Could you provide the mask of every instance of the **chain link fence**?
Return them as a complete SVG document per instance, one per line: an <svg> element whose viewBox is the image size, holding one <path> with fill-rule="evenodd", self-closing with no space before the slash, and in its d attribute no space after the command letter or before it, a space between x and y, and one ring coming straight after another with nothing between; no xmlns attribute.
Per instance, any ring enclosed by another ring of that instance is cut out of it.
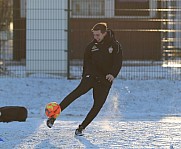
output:
<svg viewBox="0 0 181 149"><path fill-rule="evenodd" d="M86 46L92 39L92 35L90 30L95 23L100 22L106 22L111 29L115 32L116 38L123 45L123 66L118 78L123 79L164 79L181 80L181 2L178 0L128 0L67 0L33 0L29 1L23 0L1 0L0 3L0 49L0 77L41 77L52 78L50 77L60 78L65 77L69 79L80 79L82 71L82 63L84 50Z"/></svg>

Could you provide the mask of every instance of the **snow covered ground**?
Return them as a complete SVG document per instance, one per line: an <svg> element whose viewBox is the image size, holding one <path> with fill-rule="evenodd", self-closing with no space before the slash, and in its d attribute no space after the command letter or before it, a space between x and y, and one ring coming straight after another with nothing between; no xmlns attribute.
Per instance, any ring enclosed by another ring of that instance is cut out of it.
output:
<svg viewBox="0 0 181 149"><path fill-rule="evenodd" d="M157 80L126 80L116 79L105 104L98 116L95 119L86 129L84 137L74 137L74 131L84 118L91 107L92 103L92 96L91 91L82 96L67 108L56 121L54 127L51 129L47 128L46 123L46 118L44 114L44 107L48 102L53 101L59 102L79 84L79 80L54 79L34 78L28 77L30 78L0 78L0 107L13 105L24 106L28 109L28 117L26 122L20 122L0 123L0 148L5 149L40 149L44 148L51 149L65 148L69 149L84 148L88 149L91 148L108 148L112 149L117 148L125 149L136 148L141 149L154 148L168 149L173 146L176 149L181 149L181 144L181 81Z"/></svg>

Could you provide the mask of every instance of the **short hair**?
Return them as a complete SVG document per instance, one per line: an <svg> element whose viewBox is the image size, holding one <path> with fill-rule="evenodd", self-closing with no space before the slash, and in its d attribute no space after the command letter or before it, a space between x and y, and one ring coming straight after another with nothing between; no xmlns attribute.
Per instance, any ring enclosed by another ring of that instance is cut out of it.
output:
<svg viewBox="0 0 181 149"><path fill-rule="evenodd" d="M105 33L107 30L107 23L101 22L96 24L95 24L91 30L92 31L96 31L100 30L102 32L100 33Z"/></svg>

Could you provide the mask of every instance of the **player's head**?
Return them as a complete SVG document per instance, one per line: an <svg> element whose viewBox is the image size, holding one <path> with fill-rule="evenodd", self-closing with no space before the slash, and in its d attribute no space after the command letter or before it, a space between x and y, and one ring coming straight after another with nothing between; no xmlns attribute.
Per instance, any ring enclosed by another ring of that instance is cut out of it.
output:
<svg viewBox="0 0 181 149"><path fill-rule="evenodd" d="M96 24L95 24L91 30L93 34L94 39L98 42L101 42L103 40L107 33L107 23L101 22Z"/></svg>

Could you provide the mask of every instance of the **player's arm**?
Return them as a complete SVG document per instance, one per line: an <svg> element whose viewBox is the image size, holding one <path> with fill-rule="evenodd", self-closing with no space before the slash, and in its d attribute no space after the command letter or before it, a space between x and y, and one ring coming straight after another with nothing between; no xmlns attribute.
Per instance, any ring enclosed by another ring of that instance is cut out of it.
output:
<svg viewBox="0 0 181 149"><path fill-rule="evenodd" d="M113 55L113 66L110 73L114 78L116 78L118 74L119 73L122 66L122 49L121 45L117 42L115 48L114 46Z"/></svg>
<svg viewBox="0 0 181 149"><path fill-rule="evenodd" d="M83 72L82 77L89 75L92 73L92 54L90 49L89 46L85 49L84 55L83 68Z"/></svg>

